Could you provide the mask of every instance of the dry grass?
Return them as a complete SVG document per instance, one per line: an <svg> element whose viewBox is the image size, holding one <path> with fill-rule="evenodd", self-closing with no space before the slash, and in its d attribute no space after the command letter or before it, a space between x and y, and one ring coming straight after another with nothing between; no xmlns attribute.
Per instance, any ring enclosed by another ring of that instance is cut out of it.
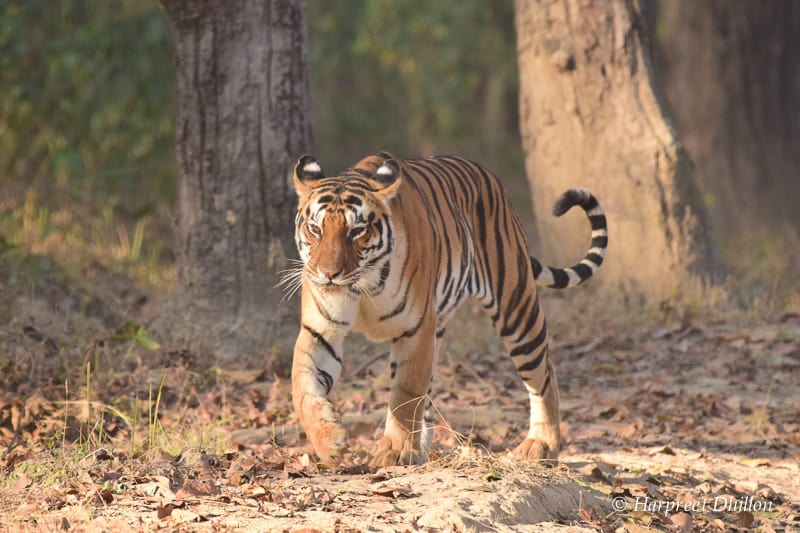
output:
<svg viewBox="0 0 800 533"><path fill-rule="evenodd" d="M86 271L88 265L95 263L115 273L125 275L138 285L148 288L168 286L174 278L174 270L167 261L171 258L169 236L163 234L165 221L163 213L149 213L130 221L124 221L118 212L117 202L112 200L98 208L90 205L69 205L52 209L50 201L39 198L35 190L28 189L22 199L8 198L2 200L2 215L0 219L0 236L6 252L12 255L29 256L47 256L60 265L63 270L73 276L78 276Z"/></svg>

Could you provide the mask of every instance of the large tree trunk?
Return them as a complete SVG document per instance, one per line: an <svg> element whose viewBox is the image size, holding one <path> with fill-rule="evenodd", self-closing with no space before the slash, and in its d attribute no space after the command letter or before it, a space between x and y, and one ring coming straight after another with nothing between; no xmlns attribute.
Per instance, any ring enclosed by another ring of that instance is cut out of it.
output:
<svg viewBox="0 0 800 533"><path fill-rule="evenodd" d="M287 257L294 256L293 225L295 194L288 179L291 163L302 153L311 151L310 102L303 0L161 0L172 22L177 64L177 137L178 171L177 228L179 252L178 286L171 305L158 323L171 325L171 336L213 351L217 362L262 360L268 351L276 357L275 346L287 348L285 363L297 328L295 304L281 302L282 292L275 288L279 272L287 267Z"/></svg>
<svg viewBox="0 0 800 533"><path fill-rule="evenodd" d="M665 97L676 125L695 163L698 180L709 194L710 211L721 238L735 245L740 235L750 238L765 231L800 229L800 210L796 207L800 192L800 37L800 4L795 0L771 0L765 3L742 0L672 0L661 3L660 62Z"/></svg>
<svg viewBox="0 0 800 533"><path fill-rule="evenodd" d="M516 0L516 21L520 75L520 124L541 247L534 252L546 263L569 264L579 257L588 242L586 223L575 214L569 222L550 216L552 201L569 186L584 185L596 194L608 213L610 253L598 279L624 297L640 295L655 304L694 283L719 280L723 267L714 242L701 195L694 181L691 165L667 119L653 86L645 20L640 8L648 2L631 0Z"/></svg>

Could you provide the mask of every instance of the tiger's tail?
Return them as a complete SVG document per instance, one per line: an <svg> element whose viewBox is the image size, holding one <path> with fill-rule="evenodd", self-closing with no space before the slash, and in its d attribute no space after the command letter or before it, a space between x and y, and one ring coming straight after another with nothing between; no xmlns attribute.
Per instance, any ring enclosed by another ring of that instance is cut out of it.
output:
<svg viewBox="0 0 800 533"><path fill-rule="evenodd" d="M560 268L542 265L535 257L531 256L533 272L537 284L558 289L570 288L578 285L590 278L602 263L607 249L608 235L606 218L603 210L596 198L587 190L583 188L572 188L563 193L556 201L553 208L554 216L560 216L576 205L580 206L586 214L591 224L591 247L581 261L567 268Z"/></svg>

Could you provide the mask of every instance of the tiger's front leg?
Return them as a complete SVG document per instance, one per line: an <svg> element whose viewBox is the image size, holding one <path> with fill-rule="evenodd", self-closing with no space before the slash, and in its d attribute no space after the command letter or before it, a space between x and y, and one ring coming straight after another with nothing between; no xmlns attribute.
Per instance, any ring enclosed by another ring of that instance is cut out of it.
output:
<svg viewBox="0 0 800 533"><path fill-rule="evenodd" d="M422 464L428 460L428 451L423 444L425 428L424 416L428 393L431 382L435 343L435 329L434 324L421 323L411 334L395 339L391 347L391 362L392 382L384 437L378 443L374 464L384 466L403 464Z"/></svg>
<svg viewBox="0 0 800 533"><path fill-rule="evenodd" d="M325 463L336 466L341 460L345 446L346 432L341 424L340 417L327 397L341 372L342 364L343 340L347 331L341 328L331 327L321 328L319 321L310 321L314 326L303 321L295 346L292 369L292 389L293 407L307 436L319 457Z"/></svg>

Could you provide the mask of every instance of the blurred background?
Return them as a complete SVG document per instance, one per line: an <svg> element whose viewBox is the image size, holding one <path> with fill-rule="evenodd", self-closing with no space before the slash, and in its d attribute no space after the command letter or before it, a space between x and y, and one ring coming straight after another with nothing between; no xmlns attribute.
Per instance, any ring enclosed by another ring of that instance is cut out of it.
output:
<svg viewBox="0 0 800 533"><path fill-rule="evenodd" d="M169 23L157 1L114 0L103 3L69 0L55 4L42 0L5 3L0 24L0 110L3 146L0 161L4 191L33 187L49 198L54 193L67 194L70 201L104 202L124 199L128 213L138 215L174 201L175 163L174 147L175 81ZM516 61L512 2L465 2L457 11L445 3L364 1L335 3L308 1L309 53L313 87L314 121L317 152L328 167L343 168L368 151L385 148L407 155L444 152L468 154L519 181L522 176L521 150L518 142Z"/></svg>
<svg viewBox="0 0 800 533"><path fill-rule="evenodd" d="M58 270L81 271L81 266L68 264L88 254L104 268L129 274L139 283L154 285L173 282L171 210L175 200L175 79L169 22L158 1L112 0L103 2L27 0L3 2L0 12L0 251L26 251L24 264L10 265L12 280ZM484 163L512 184L519 209L530 209L518 133L516 60L512 0L496 2L466 1L455 11L448 3L369 1L334 2L308 1L307 14L316 154L328 169L344 168L365 154L382 148L404 156L438 153L462 154ZM30 253L43 256L31 262Z"/></svg>
<svg viewBox="0 0 800 533"><path fill-rule="evenodd" d="M8 285L42 276L85 276L87 263L134 279L138 285L157 287L174 282L172 214L176 170L174 140L175 80L169 22L158 1L6 0L0 8L0 251ZM307 13L315 151L326 168L344 168L367 152L383 149L405 156L452 152L483 163L502 179L515 205L529 220L530 202L519 138L517 65L513 1L464 0L456 10L447 2L371 0L339 2L307 1ZM769 288L778 275L797 286L800 267L784 254L783 228L775 234L760 232L747 249L719 243L734 273L751 285L753 295ZM10 300L0 307L0 318L10 319ZM659 64L670 65L670 57L656 47ZM656 45L664 36L664 22L657 20Z"/></svg>

